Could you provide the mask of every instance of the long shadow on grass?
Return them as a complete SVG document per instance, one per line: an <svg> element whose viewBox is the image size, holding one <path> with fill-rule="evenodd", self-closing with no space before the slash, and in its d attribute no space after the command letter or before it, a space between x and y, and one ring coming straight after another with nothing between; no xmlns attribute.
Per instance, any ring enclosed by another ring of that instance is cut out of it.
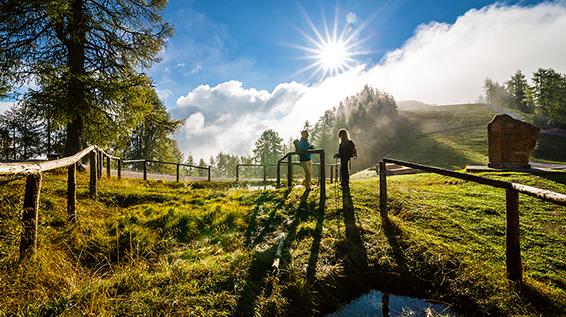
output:
<svg viewBox="0 0 566 317"><path fill-rule="evenodd" d="M245 284L238 300L235 316L254 316L254 313L257 299L261 293L265 291L265 286L264 279L268 276L273 258L273 255L277 246L274 245L263 251L255 253L254 258L249 269Z"/></svg>
<svg viewBox="0 0 566 317"><path fill-rule="evenodd" d="M399 235L399 228L387 218L382 218L382 226L384 233L391 248L395 262L402 276L409 276L410 272L407 265L407 260L405 255L396 237Z"/></svg>
<svg viewBox="0 0 566 317"><path fill-rule="evenodd" d="M259 296L264 292L269 291L269 286L268 276L271 271L271 266L275 252L277 247L277 243L273 243L267 250L255 253L254 258L250 266L244 287L239 298L235 316L253 316L255 312L256 303ZM282 256L283 263L290 263L290 246L295 239L298 225L309 216L308 195L306 191L301 198L299 207L296 211L290 224L284 224L287 234ZM274 215L277 208L273 208L263 230L259 234L249 246L255 245L260 242L269 230L273 230L272 225ZM255 211L250 218L250 225L256 226L257 213ZM249 235L248 241L252 241L252 237L253 231ZM286 196L290 193L286 191Z"/></svg>
<svg viewBox="0 0 566 317"><path fill-rule="evenodd" d="M342 209L345 227L345 239L339 246L337 252L339 257L344 260L344 269L346 274L355 274L368 271L368 266L367 251L365 247L362 235L357 225L356 226L355 212L349 188L342 189L343 208Z"/></svg>
<svg viewBox="0 0 566 317"><path fill-rule="evenodd" d="M566 185L566 172L554 172L552 173L541 173L539 176L548 180L558 183Z"/></svg>
<svg viewBox="0 0 566 317"><path fill-rule="evenodd" d="M313 241L311 247L307 269L306 274L306 280L310 282L315 280L316 271L316 267L318 260L320 249L320 243L321 243L323 227L325 211L325 196L320 197L319 205L316 211L316 226L312 236L313 236Z"/></svg>

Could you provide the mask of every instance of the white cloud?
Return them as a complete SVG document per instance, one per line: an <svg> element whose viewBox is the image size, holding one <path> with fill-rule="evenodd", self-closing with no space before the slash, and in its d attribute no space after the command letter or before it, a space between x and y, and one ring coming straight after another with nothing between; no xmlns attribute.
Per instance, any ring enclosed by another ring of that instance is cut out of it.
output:
<svg viewBox="0 0 566 317"><path fill-rule="evenodd" d="M16 102L12 102L0 101L0 114L1 114L10 109Z"/></svg>
<svg viewBox="0 0 566 317"><path fill-rule="evenodd" d="M190 116L176 136L184 153L192 152L196 157L207 157L220 151L238 154L248 154L255 140L265 128L274 128L285 138L297 135L305 120L316 121L325 110L337 105L342 99L359 91L364 84L369 84L381 90L389 92L398 100L409 99L434 104L464 103L476 100L486 76L501 82L509 78L519 68L528 76L539 67L551 67L560 72L566 72L566 60L563 55L566 50L566 2L562 1L528 7L493 5L477 10L470 10L451 24L433 22L419 26L412 37L401 48L387 53L380 63L369 68L363 65L310 86L293 82L280 84L271 92L243 87L241 82L229 81L213 87L201 85L177 100L177 108L173 112L182 117Z"/></svg>
<svg viewBox="0 0 566 317"><path fill-rule="evenodd" d="M173 95L172 91L168 89L156 89L156 92L158 96L162 101L166 101L167 99Z"/></svg>

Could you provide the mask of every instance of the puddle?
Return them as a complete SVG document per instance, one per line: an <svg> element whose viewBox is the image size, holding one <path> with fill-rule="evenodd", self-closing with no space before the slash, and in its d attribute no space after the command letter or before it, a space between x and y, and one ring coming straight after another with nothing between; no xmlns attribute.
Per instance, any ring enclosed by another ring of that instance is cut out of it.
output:
<svg viewBox="0 0 566 317"><path fill-rule="evenodd" d="M413 297L384 294L380 291L374 290L355 299L335 312L325 316L330 317L360 317L381 316L386 317L391 316L406 316L417 317L421 316L425 317L432 316L458 316L455 312L451 310L446 305L429 302L423 299Z"/></svg>

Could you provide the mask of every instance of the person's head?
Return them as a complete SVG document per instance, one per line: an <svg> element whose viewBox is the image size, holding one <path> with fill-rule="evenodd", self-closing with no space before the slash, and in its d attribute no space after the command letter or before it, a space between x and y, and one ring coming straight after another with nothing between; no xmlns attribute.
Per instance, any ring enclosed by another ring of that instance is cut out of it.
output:
<svg viewBox="0 0 566 317"><path fill-rule="evenodd" d="M345 129L340 129L338 132L338 137L342 140L348 140L350 139L348 131Z"/></svg>
<svg viewBox="0 0 566 317"><path fill-rule="evenodd" d="M309 134L307 130L303 130L302 132L301 130L301 137L306 139L307 137L308 139Z"/></svg>

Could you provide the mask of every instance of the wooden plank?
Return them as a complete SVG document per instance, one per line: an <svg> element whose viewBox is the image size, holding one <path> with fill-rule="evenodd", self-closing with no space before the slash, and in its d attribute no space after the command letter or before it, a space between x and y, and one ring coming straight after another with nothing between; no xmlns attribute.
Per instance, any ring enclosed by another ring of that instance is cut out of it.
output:
<svg viewBox="0 0 566 317"><path fill-rule="evenodd" d="M520 249L520 239L519 216L519 195L517 190L513 189L507 189L506 192L506 263L507 279L514 283L514 286L520 288L522 280L522 273Z"/></svg>
<svg viewBox="0 0 566 317"><path fill-rule="evenodd" d="M272 264L272 274L276 274L279 272L280 260L282 256L282 251L286 237L285 233L281 233L278 240L278 244L275 255L274 260Z"/></svg>
<svg viewBox="0 0 566 317"><path fill-rule="evenodd" d="M491 186L505 189L512 188L511 183L508 182L490 179L474 175L462 173L444 169L408 162L388 158L384 158L383 161L386 162L393 163L421 170L439 174L441 175L448 176L464 180L478 183Z"/></svg>
<svg viewBox="0 0 566 317"><path fill-rule="evenodd" d="M142 159L137 159L133 160L123 160L122 162L125 164L134 163L143 162L146 160Z"/></svg>
<svg viewBox="0 0 566 317"><path fill-rule="evenodd" d="M534 187L516 183L511 183L512 187L519 192L538 198L542 200L547 201L559 205L566 206L566 195L559 193Z"/></svg>
<svg viewBox="0 0 566 317"><path fill-rule="evenodd" d="M67 195L67 209L68 219L71 223L76 220L76 164L68 165Z"/></svg>
<svg viewBox="0 0 566 317"><path fill-rule="evenodd" d="M66 167L77 162L96 148L93 146L89 146L83 150L71 156L55 160L38 162L30 162L8 163L0 163L0 175L13 175L24 174L22 175L30 174L34 174L60 168Z"/></svg>
<svg viewBox="0 0 566 317"><path fill-rule="evenodd" d="M42 176L39 174L31 174L27 176L26 181L22 219L22 231L20 243L19 258L19 262L29 259L36 249L37 245L37 236L38 214L40 192Z"/></svg>

